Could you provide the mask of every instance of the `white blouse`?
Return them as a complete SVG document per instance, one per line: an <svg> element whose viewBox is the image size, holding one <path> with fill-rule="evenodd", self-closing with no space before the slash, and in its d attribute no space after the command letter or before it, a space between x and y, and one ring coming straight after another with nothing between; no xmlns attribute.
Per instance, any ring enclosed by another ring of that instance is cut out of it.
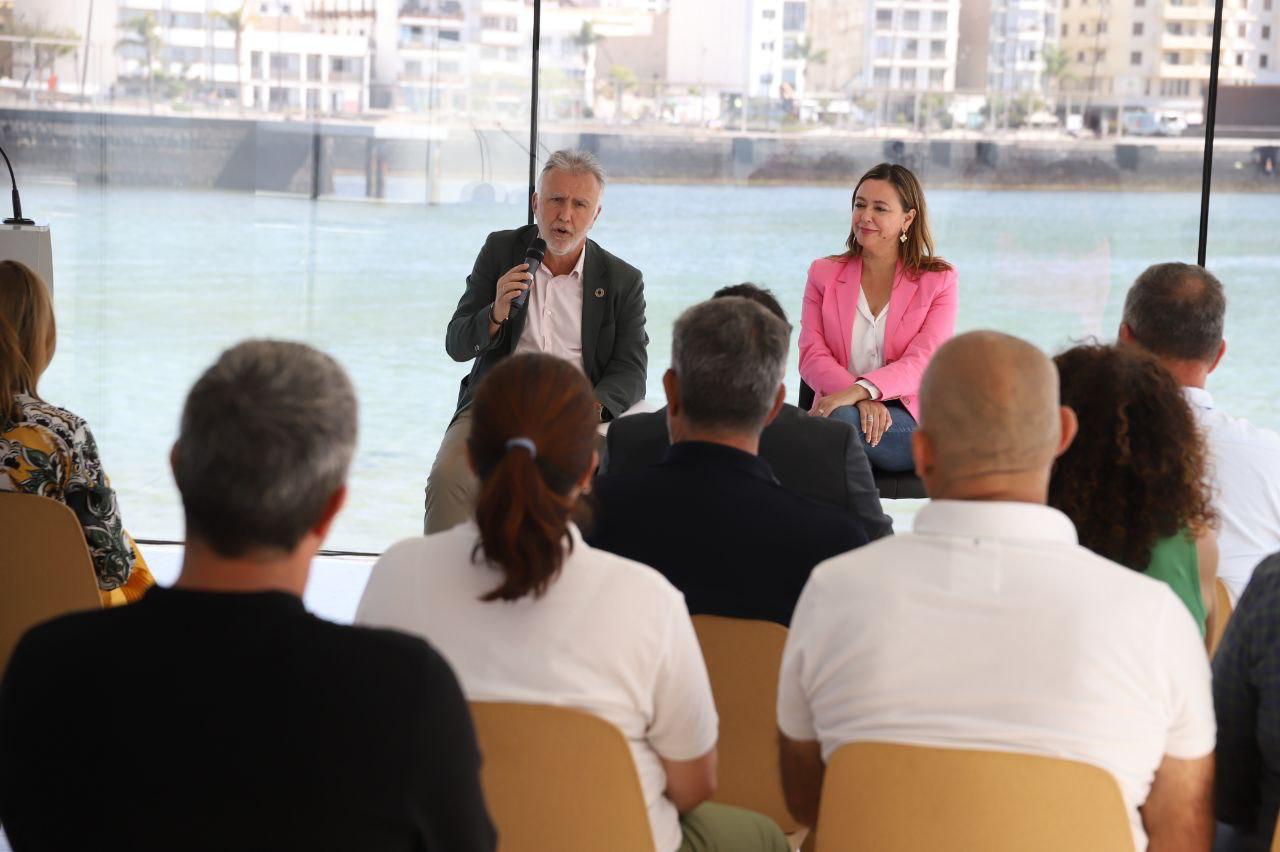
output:
<svg viewBox="0 0 1280 852"><path fill-rule="evenodd" d="M884 366L885 335L887 316L891 299L887 301L878 314L873 316L863 288L859 288L858 302L853 324L848 371L855 377L862 376ZM874 384L861 378L857 383L869 390L871 400L878 400L882 393Z"/></svg>

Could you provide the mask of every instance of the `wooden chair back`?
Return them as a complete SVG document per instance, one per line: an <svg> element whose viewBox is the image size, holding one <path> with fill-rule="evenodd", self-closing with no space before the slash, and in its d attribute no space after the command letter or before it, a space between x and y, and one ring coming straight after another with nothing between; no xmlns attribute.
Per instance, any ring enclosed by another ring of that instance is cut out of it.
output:
<svg viewBox="0 0 1280 852"><path fill-rule="evenodd" d="M619 852L654 852L654 843L641 786L629 746L620 729L594 715L573 709L545 705L499 702L471 702L471 711L482 756L482 783L489 812L499 832L498 852L596 852L605 848Z"/></svg>
<svg viewBox="0 0 1280 852"><path fill-rule="evenodd" d="M1221 641L1233 611L1231 599L1226 585L1220 578L1216 577L1213 614L1207 626L1207 641L1210 658L1214 655Z"/></svg>
<svg viewBox="0 0 1280 852"><path fill-rule="evenodd" d="M845 745L835 752L826 770L816 836L816 852L867 850L878 852L918 852L947 849L993 852L1077 852L1133 852L1134 844L1126 807L1117 781L1107 771L1087 763L1016 753L862 742Z"/></svg>
<svg viewBox="0 0 1280 852"><path fill-rule="evenodd" d="M101 607L91 558L82 528L74 513L64 503L34 495L0 492L0 572L0 670L2 674L19 639L30 627L62 614Z"/></svg>
<svg viewBox="0 0 1280 852"><path fill-rule="evenodd" d="M692 619L708 670L719 719L717 790L713 801L745 808L772 818L788 835L800 828L787 809L781 783L776 715L778 677L787 630L774 622L700 615Z"/></svg>

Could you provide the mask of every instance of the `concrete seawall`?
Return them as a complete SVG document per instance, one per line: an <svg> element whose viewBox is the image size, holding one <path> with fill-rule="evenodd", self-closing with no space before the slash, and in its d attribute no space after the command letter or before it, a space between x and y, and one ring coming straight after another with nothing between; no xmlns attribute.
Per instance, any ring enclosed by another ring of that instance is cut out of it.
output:
<svg viewBox="0 0 1280 852"><path fill-rule="evenodd" d="M421 125L319 123L237 118L211 118L47 110L0 109L0 140L22 178L48 177L86 183L328 195L334 191L335 175L363 179L363 196L383 198L389 177L423 181L423 201L450 201L525 183L529 161L522 134L503 128L428 128ZM1197 140L1087 140L921 139L885 137L652 131L566 132L552 127L541 135L539 148L581 147L599 154L613 180L626 182L850 184L865 168L887 159L912 167L930 187L986 189L1199 190L1204 155ZM1267 174L1265 161L1277 162L1277 143L1220 139L1214 150L1214 188L1226 191L1280 191L1275 167Z"/></svg>

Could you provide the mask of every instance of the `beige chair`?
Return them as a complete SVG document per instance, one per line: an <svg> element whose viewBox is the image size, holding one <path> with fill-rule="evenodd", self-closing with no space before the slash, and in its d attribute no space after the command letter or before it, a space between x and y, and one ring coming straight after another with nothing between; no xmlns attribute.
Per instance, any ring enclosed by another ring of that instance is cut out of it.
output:
<svg viewBox="0 0 1280 852"><path fill-rule="evenodd" d="M933 852L937 850L981 850L985 852L1080 852L1133 852L1134 846L1126 808L1117 781L1105 770L1088 764L1054 758L1012 753L861 742L845 745L835 752L825 773L816 838L816 852L867 850L878 852Z"/></svg>
<svg viewBox="0 0 1280 852"><path fill-rule="evenodd" d="M786 834L795 833L800 827L787 810L781 783L776 715L778 675L788 630L773 622L699 615L692 619L708 670L719 719L717 789L712 801L748 809L772 818Z"/></svg>
<svg viewBox="0 0 1280 852"><path fill-rule="evenodd" d="M498 830L500 852L654 852L654 843L637 771L627 741L617 727L595 716L578 710L544 705L495 702L471 702L471 710L483 759L482 783L489 812Z"/></svg>
<svg viewBox="0 0 1280 852"><path fill-rule="evenodd" d="M22 635L32 626L67 612L99 608L100 600L92 562L81 526L73 512L59 501L31 495L0 491L0 583L0 674L6 669L9 658Z"/></svg>
<svg viewBox="0 0 1280 852"><path fill-rule="evenodd" d="M1210 658L1214 655L1221 641L1233 612L1233 608L1227 587L1220 578L1215 578L1214 612L1207 626L1207 641Z"/></svg>
<svg viewBox="0 0 1280 852"><path fill-rule="evenodd" d="M1271 852L1280 852L1280 820L1278 820L1277 827L1273 834L1273 839L1270 848Z"/></svg>

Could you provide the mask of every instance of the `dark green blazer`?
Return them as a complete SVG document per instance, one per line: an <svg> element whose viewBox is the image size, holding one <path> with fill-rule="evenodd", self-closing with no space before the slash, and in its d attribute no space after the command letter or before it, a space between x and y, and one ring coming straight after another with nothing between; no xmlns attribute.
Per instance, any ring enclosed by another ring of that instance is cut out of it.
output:
<svg viewBox="0 0 1280 852"><path fill-rule="evenodd" d="M584 372L593 385L606 419L620 415L645 396L648 336L645 330L645 308L642 273L589 240L583 272L582 356ZM476 386L485 373L514 350L525 325L526 311L513 312L512 318L491 341L488 331L489 312L495 298L498 278L523 261L529 245L537 235L536 224L517 229L491 233L480 251L446 333L446 351L456 362L475 360L469 375L462 379L456 411L462 411L473 402Z"/></svg>

